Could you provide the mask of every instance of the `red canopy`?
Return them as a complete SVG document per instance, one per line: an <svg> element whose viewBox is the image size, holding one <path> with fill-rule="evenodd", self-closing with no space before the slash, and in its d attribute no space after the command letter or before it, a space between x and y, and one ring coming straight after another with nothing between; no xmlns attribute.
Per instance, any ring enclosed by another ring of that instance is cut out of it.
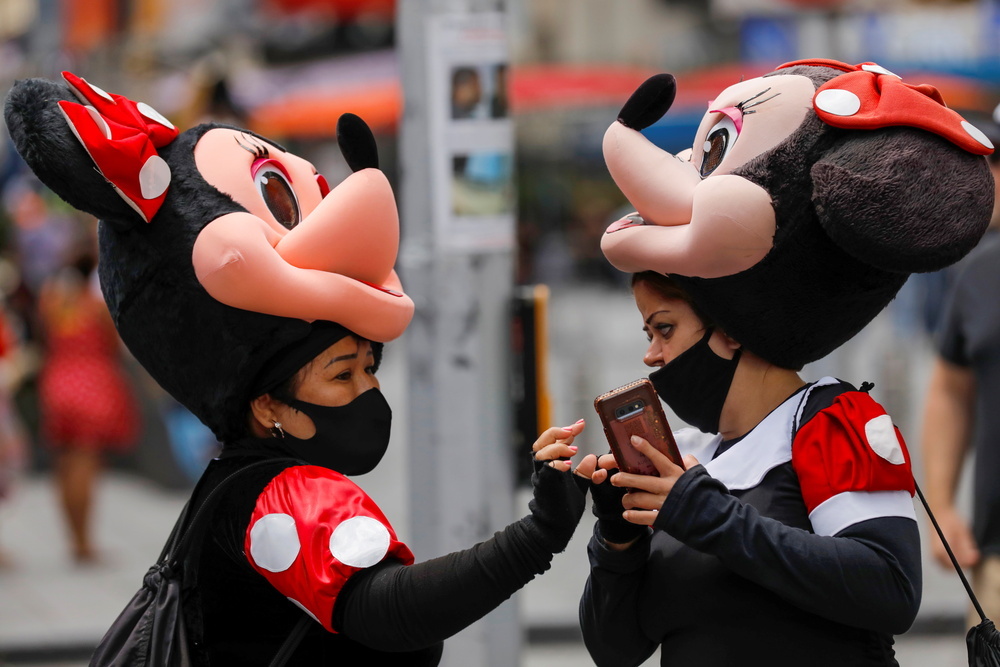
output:
<svg viewBox="0 0 1000 667"><path fill-rule="evenodd" d="M250 113L250 127L266 136L287 137L333 136L336 120L342 113L351 112L363 117L376 132L396 132L402 114L403 96L398 74L384 74L350 85L315 86L259 105ZM661 70L631 66L604 64L512 65L509 91L512 114L523 114L537 111L622 105L641 83ZM678 88L674 108L704 108L719 92L742 79L757 77L774 70L770 64L734 63L677 74ZM950 107L961 109L986 109L989 105L987 92L975 80L929 72L905 72L904 79L910 83L927 83L937 87Z"/></svg>
<svg viewBox="0 0 1000 667"><path fill-rule="evenodd" d="M349 19L361 14L377 14L391 19L395 14L396 0L267 0L270 6L282 13L294 14L304 12L331 14L343 19Z"/></svg>

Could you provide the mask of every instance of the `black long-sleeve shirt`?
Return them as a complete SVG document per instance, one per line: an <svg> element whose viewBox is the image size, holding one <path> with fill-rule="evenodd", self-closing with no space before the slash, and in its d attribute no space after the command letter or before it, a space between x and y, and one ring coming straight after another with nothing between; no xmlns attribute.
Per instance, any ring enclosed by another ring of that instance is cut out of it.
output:
<svg viewBox="0 0 1000 667"><path fill-rule="evenodd" d="M608 550L596 528L588 549L592 570L581 601L580 616L585 643L598 666L640 665L660 646L662 665L719 667L736 664L796 665L895 665L891 636L908 630L920 605L921 575L918 527L912 518L885 516L855 522L832 535L814 534L802 495L800 481L791 461L772 467L756 486L732 491L698 465L682 475L662 506L652 530L626 551Z"/></svg>
<svg viewBox="0 0 1000 667"><path fill-rule="evenodd" d="M894 665L891 636L907 630L919 606L921 585L918 530L914 521L902 518L879 518L853 525L836 536L820 536L762 515L753 507L724 492L702 468L694 468L682 478L686 486L660 514L683 512L685 529L677 531L692 542L690 546L658 529L624 552L610 551L596 532L588 548L592 568L581 605L581 623L586 644L597 666L639 665L661 645L662 665L725 666L735 664L799 665ZM764 484L774 483L789 471L774 470Z"/></svg>
<svg viewBox="0 0 1000 667"><path fill-rule="evenodd" d="M364 664L438 665L444 640L488 613L534 577L548 569L554 553L564 549L584 505L584 488L572 475L540 465L531 513L473 547L409 566L391 558L352 574L337 596L332 622L337 633L327 632L318 622L311 625L289 665ZM246 473L238 487L229 491L213 516L210 530L199 557L197 585L187 603L188 622L199 648L196 665L267 665L303 612L249 565L243 549L250 518L259 494L290 462L276 462ZM204 488L209 490L222 478L246 464L246 457L234 456L213 461L206 473Z"/></svg>

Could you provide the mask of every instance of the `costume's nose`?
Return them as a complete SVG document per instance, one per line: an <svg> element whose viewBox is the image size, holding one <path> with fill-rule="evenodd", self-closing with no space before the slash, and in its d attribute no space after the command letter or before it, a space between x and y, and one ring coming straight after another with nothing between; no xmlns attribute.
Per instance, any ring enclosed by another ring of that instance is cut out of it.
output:
<svg viewBox="0 0 1000 667"><path fill-rule="evenodd" d="M397 256L399 237L399 219L394 197L389 183L383 172L373 168L366 168L352 174L334 188L304 220L281 240L276 248L287 263L299 268L320 270L339 274L381 287L391 273Z"/></svg>
<svg viewBox="0 0 1000 667"><path fill-rule="evenodd" d="M618 116L618 121L627 127L637 130L641 130L651 125L661 118L669 109L675 99L676 91L676 81L672 74L654 74L636 89L622 108Z"/></svg>
<svg viewBox="0 0 1000 667"><path fill-rule="evenodd" d="M649 141L641 132L632 129L619 122L613 122L605 132L602 147L606 165L615 183L647 224L666 225L686 224L691 222L694 192L702 180L698 171L690 162L682 160Z"/></svg>
<svg viewBox="0 0 1000 667"><path fill-rule="evenodd" d="M387 178L378 168L377 146L369 126L358 116L348 113L341 115L337 123L337 138L343 155L353 173L328 193L315 209L292 231L281 240L276 248L288 263L299 268L313 269L335 273L381 287L391 274L397 255L399 239L399 219L394 196Z"/></svg>
<svg viewBox="0 0 1000 667"><path fill-rule="evenodd" d="M669 225L685 224L691 221L693 189L701 182L700 175L690 162L682 160L652 143L639 131L655 122L667 112L674 100L676 92L676 81L671 74L656 74L640 85L621 109L617 121L610 126L605 134L602 147L606 165L619 188L648 224Z"/></svg>

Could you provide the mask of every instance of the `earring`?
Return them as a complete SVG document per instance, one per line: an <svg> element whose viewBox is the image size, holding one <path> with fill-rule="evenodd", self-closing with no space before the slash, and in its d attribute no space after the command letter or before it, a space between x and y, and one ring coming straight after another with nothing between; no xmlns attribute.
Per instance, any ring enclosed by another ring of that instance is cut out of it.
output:
<svg viewBox="0 0 1000 667"><path fill-rule="evenodd" d="M282 428L282 423L272 420L274 425L273 429L270 429L272 437L278 439L284 439L284 432Z"/></svg>

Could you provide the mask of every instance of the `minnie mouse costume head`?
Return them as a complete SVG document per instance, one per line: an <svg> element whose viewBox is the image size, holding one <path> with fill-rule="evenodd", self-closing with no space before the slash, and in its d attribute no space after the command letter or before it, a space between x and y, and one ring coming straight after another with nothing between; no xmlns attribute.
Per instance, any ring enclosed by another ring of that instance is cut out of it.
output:
<svg viewBox="0 0 1000 667"><path fill-rule="evenodd" d="M796 369L827 354L856 334L890 302L911 273L938 270L958 260L974 247L988 226L995 191L985 158L994 148L984 134L946 106L937 90L928 85L911 85L876 63L853 65L831 60L805 60L784 64L769 74L735 84L710 101L691 150L674 155L657 148L639 132L667 113L675 94L675 78L665 74L652 77L633 94L605 135L603 151L611 176L638 212L609 226L602 240L602 250L613 265L628 273L651 270L672 276L711 319L749 351L780 367Z"/></svg>
<svg viewBox="0 0 1000 667"><path fill-rule="evenodd" d="M289 356L286 351L315 336L313 321L335 322L363 338L384 343L401 335L414 311L393 268L400 238L394 195L378 164L374 138L362 119L348 114L338 119L337 137L352 174L331 190L313 165L271 141L241 128L208 123L181 132L150 106L108 93L67 71L63 83L34 78L16 82L5 102L5 119L17 150L37 176L68 203L100 218L99 280L114 322L126 346L156 381L225 441L240 437L246 430L247 407L270 360Z"/></svg>

